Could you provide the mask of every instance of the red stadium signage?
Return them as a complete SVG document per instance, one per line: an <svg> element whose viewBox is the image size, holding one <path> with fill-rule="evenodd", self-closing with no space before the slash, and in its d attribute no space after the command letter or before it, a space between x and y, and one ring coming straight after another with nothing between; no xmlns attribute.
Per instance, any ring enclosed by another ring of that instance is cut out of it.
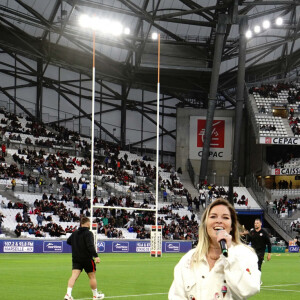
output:
<svg viewBox="0 0 300 300"><path fill-rule="evenodd" d="M211 141L210 145L209 160L231 160L232 136L232 119L225 117L218 117L213 120ZM204 117L200 117L190 116L190 129L189 152L189 159L196 159L201 160L202 154L205 136L206 118Z"/></svg>
<svg viewBox="0 0 300 300"><path fill-rule="evenodd" d="M214 120L213 123L213 127L211 140L210 147L213 148L224 148L225 130L225 121L223 120ZM204 143L205 132L206 120L200 119L198 119L197 134L197 147L203 147Z"/></svg>
<svg viewBox="0 0 300 300"><path fill-rule="evenodd" d="M271 175L299 175L300 173L300 168L275 168L277 169L272 169L271 171Z"/></svg>

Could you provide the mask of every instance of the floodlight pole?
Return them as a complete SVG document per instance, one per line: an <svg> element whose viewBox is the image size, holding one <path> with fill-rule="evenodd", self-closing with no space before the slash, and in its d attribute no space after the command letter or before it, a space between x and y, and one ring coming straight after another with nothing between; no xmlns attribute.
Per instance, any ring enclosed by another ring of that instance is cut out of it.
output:
<svg viewBox="0 0 300 300"><path fill-rule="evenodd" d="M157 90L157 113L156 142L156 190L155 195L156 193L156 203L155 201L156 207L155 216L156 236L156 248L158 245L158 197L159 177L159 128L160 108L160 34L158 34L158 69ZM157 248L155 252L155 257L157 257Z"/></svg>
<svg viewBox="0 0 300 300"><path fill-rule="evenodd" d="M95 32L93 29L93 57L92 78L92 116L91 137L91 170L90 189L91 193L90 212L90 230L92 230L93 216L93 207L94 187L94 129L95 109Z"/></svg>

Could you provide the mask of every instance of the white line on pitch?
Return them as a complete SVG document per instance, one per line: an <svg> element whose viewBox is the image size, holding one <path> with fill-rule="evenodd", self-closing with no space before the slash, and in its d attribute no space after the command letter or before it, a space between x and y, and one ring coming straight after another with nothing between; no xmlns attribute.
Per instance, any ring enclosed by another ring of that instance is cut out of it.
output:
<svg viewBox="0 0 300 300"><path fill-rule="evenodd" d="M297 283L293 284L289 284L277 285L265 286L261 286L265 288L268 287L266 288L271 287L275 287L279 286L277 287L285 286L289 286L300 285L300 283Z"/></svg>
<svg viewBox="0 0 300 300"><path fill-rule="evenodd" d="M167 295L167 293L152 293L148 294L144 294L132 295L127 295L111 296L105 296L105 299L111 298L109 299L120 298L137 297L149 296L158 295ZM76 300L89 300L93 298L82 298L80 299L73 299Z"/></svg>
<svg viewBox="0 0 300 300"><path fill-rule="evenodd" d="M289 292L293 292L300 293L300 290L292 290L278 289L273 289L267 288L264 290L269 291L274 291Z"/></svg>

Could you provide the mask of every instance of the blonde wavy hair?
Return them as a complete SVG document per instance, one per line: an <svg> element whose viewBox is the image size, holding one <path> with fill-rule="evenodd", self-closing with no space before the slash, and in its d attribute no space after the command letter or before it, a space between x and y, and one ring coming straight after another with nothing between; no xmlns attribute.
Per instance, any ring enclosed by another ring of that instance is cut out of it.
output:
<svg viewBox="0 0 300 300"><path fill-rule="evenodd" d="M219 205L223 205L229 209L232 223L231 225L231 229L230 233L232 237L232 242L234 245L241 244L240 236L238 228L238 224L237 215L233 206L227 200L222 198L218 198L209 205L205 210L203 214L201 219L201 223L199 227L199 231L198 244L193 255L192 262L198 262L206 256L208 252L210 242L210 238L207 232L207 220L209 215L212 208Z"/></svg>

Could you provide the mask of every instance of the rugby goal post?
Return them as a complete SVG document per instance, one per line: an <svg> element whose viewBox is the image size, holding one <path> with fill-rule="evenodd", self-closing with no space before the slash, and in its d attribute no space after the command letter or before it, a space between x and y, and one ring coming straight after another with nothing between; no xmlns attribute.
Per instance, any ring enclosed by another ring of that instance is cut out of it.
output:
<svg viewBox="0 0 300 300"><path fill-rule="evenodd" d="M97 253L98 253L97 240L98 228L98 224L96 223L92 223L92 231L94 238L94 245Z"/></svg>
<svg viewBox="0 0 300 300"><path fill-rule="evenodd" d="M153 257L161 257L162 255L162 226L160 225L156 226L152 226L151 229L151 238L150 255Z"/></svg>
<svg viewBox="0 0 300 300"><path fill-rule="evenodd" d="M154 224L151 228L150 245L150 254L151 256L160 257L162 256L162 225L154 226ZM157 221L157 208L153 209L145 208L143 208L125 207L115 206L95 205L92 207L96 208L107 209L125 210L142 211L147 211L154 212L156 217L156 223ZM91 210L91 231L93 232L94 236L94 241L96 249L97 253L98 251L97 246L98 224L96 223L92 223L93 217L93 210Z"/></svg>

